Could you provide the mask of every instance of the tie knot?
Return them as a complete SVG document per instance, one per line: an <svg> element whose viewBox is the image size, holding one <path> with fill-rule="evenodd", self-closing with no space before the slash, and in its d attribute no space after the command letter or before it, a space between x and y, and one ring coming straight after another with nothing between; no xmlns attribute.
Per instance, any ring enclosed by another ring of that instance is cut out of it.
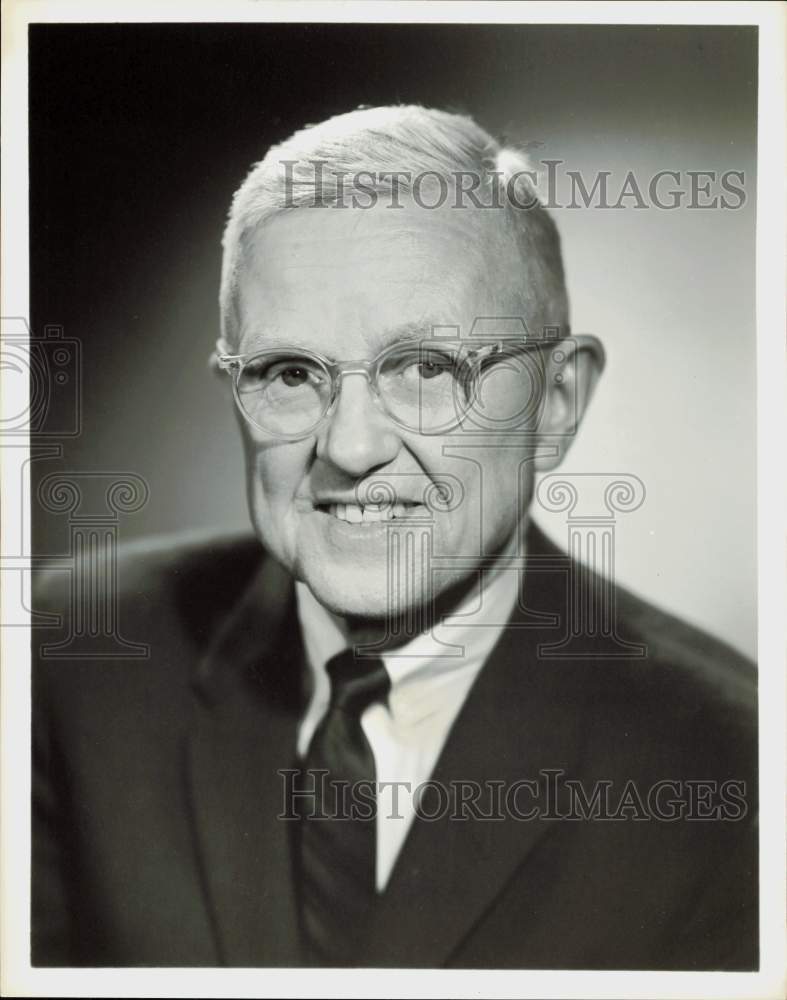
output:
<svg viewBox="0 0 787 1000"><path fill-rule="evenodd" d="M372 703L385 700L390 689L390 679L380 658L355 658L352 650L348 649L335 656L327 662L326 669L331 681L331 706L358 716Z"/></svg>

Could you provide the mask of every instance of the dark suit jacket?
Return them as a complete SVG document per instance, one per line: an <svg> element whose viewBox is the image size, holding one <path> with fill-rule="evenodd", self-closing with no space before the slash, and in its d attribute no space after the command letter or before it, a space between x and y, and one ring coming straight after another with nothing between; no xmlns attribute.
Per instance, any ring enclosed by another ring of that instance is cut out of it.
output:
<svg viewBox="0 0 787 1000"><path fill-rule="evenodd" d="M578 658L551 656L566 624L570 561L532 530L523 600L471 690L437 764L434 777L453 789L457 781L500 782L578 780L589 800L597 782L607 782L614 814L629 782L627 805L615 818L451 818L416 820L376 911L370 949L357 955L359 966L754 970L758 963L755 684L753 667L733 651L622 591L616 593L619 635L646 648L644 658L610 656L609 640L598 635ZM120 559L118 625L126 639L150 644L148 660L34 660L33 963L39 965L140 966L294 966L300 964L290 823L276 818L284 810L281 769L292 765L302 701L303 656L290 577L249 538L136 545ZM695 799L689 811L713 818L659 819L646 802L658 781L672 781L660 801ZM743 782L720 796L686 781ZM50 608L65 607L65 594L50 582L42 599ZM59 637L51 628L34 632L34 649ZM526 790L515 800L523 811L535 801Z"/></svg>

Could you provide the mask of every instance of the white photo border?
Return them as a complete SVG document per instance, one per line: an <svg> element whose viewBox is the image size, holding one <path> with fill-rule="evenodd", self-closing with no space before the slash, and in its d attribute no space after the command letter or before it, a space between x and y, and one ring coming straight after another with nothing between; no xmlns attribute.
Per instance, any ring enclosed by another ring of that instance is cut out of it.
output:
<svg viewBox="0 0 787 1000"><path fill-rule="evenodd" d="M661 3L373 2L216 2L212 0L7 0L3 10L2 147L2 317L29 317L27 111L27 26L37 22L416 22L626 24L747 24L759 26L759 118L757 159L758 555L761 858L760 865L761 967L757 973L420 970L375 970L197 969L39 969L29 965L30 787L30 631L22 627L2 630L2 700L0 722L2 737L2 994L10 996L346 997L404 996L702 998L773 998L785 992L785 746L784 609L787 605L783 551L785 496L784 454L785 210L785 6L767 3ZM16 551L12 529L22 523L24 484L2 475L2 555ZM27 404L24 387L3 372L2 415L23 412ZM10 602L9 582L3 574L2 602Z"/></svg>

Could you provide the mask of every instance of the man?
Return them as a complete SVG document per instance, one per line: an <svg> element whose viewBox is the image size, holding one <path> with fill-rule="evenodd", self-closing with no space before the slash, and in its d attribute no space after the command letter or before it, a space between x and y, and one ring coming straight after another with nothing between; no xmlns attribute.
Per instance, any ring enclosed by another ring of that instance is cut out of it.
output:
<svg viewBox="0 0 787 1000"><path fill-rule="evenodd" d="M298 133L255 166L235 197L224 237L221 335L214 362L232 386L246 457L248 501L256 536L135 547L121 560L118 622L151 648L144 664L115 660L36 665L33 902L33 962L46 965L425 966L541 968L752 969L757 965L756 743L753 669L732 651L597 578L550 545L529 520L535 476L558 465L579 424L604 362L596 338L571 336L558 237L523 162L468 119L414 106L354 111ZM50 582L47 606L66 604ZM53 638L39 630L33 649Z"/></svg>

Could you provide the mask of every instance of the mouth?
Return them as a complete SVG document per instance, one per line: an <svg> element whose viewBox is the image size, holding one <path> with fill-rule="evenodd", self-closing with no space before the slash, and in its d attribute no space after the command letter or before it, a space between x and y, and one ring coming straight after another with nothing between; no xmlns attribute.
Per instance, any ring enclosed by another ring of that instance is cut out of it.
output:
<svg viewBox="0 0 787 1000"><path fill-rule="evenodd" d="M319 504L315 506L317 510L340 521L355 524L377 523L405 519L423 508L423 504L404 501L394 503L361 505L354 503L341 503Z"/></svg>

